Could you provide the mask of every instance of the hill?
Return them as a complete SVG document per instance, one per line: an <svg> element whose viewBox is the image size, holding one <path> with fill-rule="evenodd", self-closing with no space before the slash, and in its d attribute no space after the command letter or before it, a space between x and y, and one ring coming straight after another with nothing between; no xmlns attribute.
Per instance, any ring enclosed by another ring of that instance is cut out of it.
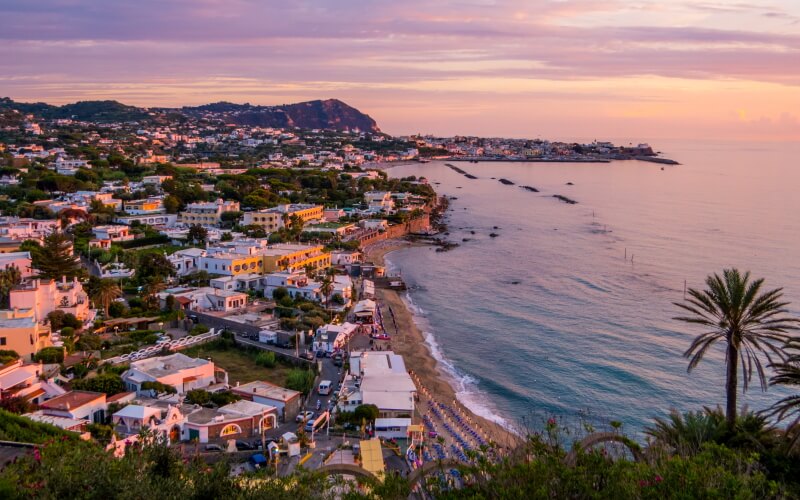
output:
<svg viewBox="0 0 800 500"><path fill-rule="evenodd" d="M23 103L14 101L9 98L0 98L0 110L14 109L24 114L32 114L42 119L72 118L83 121L100 122L146 121L153 118L153 113L177 114L197 118L217 119L231 124L283 128L297 127L307 129L358 130L372 132L380 132L378 125L370 116L337 99L318 100L277 106L267 106L221 102L192 107L172 108L155 108L149 109L126 105L113 100L97 101L84 101L58 106L42 103Z"/></svg>
<svg viewBox="0 0 800 500"><path fill-rule="evenodd" d="M0 98L0 109L15 109L25 114L31 114L44 119L76 119L81 121L98 122L102 123L126 121L139 121L147 119L151 116L145 109L126 105L113 100L95 101L84 101L58 106L42 103L26 103L16 102L8 98Z"/></svg>
<svg viewBox="0 0 800 500"><path fill-rule="evenodd" d="M327 99L275 106L266 106L220 102L194 107L183 107L179 111L188 115L198 117L212 115L234 124L283 128L296 127L307 129L323 129L346 130L358 129L362 131L380 132L380 130L373 118L337 99Z"/></svg>

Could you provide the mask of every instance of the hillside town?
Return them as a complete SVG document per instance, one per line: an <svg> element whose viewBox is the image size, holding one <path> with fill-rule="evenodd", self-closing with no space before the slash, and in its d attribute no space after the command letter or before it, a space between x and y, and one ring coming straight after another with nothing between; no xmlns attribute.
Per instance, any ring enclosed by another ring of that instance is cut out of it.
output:
<svg viewBox="0 0 800 500"><path fill-rule="evenodd" d="M208 116L176 118L155 111L145 121L85 121L61 118L49 119L5 109L2 114L0 210L0 412L20 425L98 443L117 458L152 440L212 463L225 455L239 472L268 470L285 477L300 467L315 469L356 467L377 478L389 470L406 475L428 463L445 459L468 463L473 450L500 453L487 432L457 403L435 398L392 345L403 333L381 291L402 290L403 280L369 257L369 249L410 237L429 238L444 205L425 178L392 179L372 165L382 162L419 160L422 151L445 150L449 144L347 130L231 126ZM12 458L31 450L23 442L11 450Z"/></svg>

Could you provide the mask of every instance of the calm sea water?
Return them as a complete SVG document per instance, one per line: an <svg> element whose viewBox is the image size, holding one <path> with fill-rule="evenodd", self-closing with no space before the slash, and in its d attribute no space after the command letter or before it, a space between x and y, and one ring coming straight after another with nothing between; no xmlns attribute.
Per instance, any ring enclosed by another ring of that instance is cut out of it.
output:
<svg viewBox="0 0 800 500"><path fill-rule="evenodd" d="M698 331L672 319L678 312L673 302L682 300L684 284L701 288L706 275L732 265L766 279L767 287L783 287L793 313L800 313L800 144L679 144L658 146L683 165L673 167L635 161L606 164L460 163L456 165L480 178L470 181L439 162L391 168L390 176L425 175L441 194L454 196L448 218L451 239L461 246L443 254L424 247L390 253L389 266L402 273L411 286L407 299L434 350L449 373L462 401L477 412L504 423L519 425L551 415L575 418L583 414L596 423L619 419L630 433L638 434L656 416L666 415L672 407L684 410L724 404L723 350L718 348L690 375L682 354ZM787 392L773 389L763 394L756 385L741 400L755 410L766 407ZM559 193L580 202L570 206L551 197ZM517 186L505 186L490 177L511 179ZM519 185L534 185L541 193L524 191Z"/></svg>

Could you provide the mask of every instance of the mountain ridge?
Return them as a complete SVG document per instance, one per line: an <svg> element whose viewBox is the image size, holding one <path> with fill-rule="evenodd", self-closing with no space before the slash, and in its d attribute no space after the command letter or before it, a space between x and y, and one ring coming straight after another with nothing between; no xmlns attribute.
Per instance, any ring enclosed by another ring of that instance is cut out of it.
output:
<svg viewBox="0 0 800 500"><path fill-rule="evenodd" d="M158 107L146 108L126 105L114 100L82 101L58 106L41 102L31 103L16 102L6 96L0 99L0 109L15 109L26 114L31 114L46 119L73 118L83 121L95 122L142 121L153 119L153 113L176 113L195 118L218 119L230 124L282 128L297 127L307 129L357 130L379 133L380 129L375 120L368 115L338 99L313 100L272 106L234 103L223 101L196 106L186 106L178 108Z"/></svg>

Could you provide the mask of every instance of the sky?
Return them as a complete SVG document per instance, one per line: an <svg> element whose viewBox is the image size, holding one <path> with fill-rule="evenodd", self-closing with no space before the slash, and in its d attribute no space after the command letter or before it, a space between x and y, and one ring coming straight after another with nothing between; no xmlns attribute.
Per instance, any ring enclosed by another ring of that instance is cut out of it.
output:
<svg viewBox="0 0 800 500"><path fill-rule="evenodd" d="M424 0L36 0L0 0L0 95L23 101L43 101L56 104L93 99L112 99L139 106L195 105L223 100L268 105L337 97L371 115L390 134L426 133L563 139L596 138L800 141L800 0Z"/></svg>

